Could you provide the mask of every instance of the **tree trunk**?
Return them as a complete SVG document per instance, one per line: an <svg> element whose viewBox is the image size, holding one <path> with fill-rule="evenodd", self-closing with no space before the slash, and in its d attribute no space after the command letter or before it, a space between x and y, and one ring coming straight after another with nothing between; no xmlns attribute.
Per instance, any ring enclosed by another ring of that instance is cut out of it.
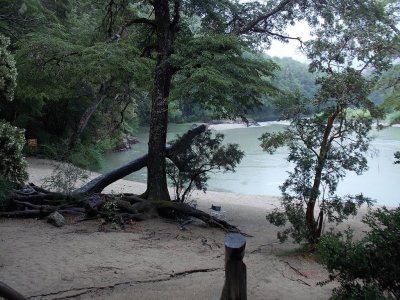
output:
<svg viewBox="0 0 400 300"><path fill-rule="evenodd" d="M95 178L80 188L74 191L73 195L96 193L102 192L104 188L116 181L126 176L147 166L148 162L148 154L146 154L122 166L112 170ZM190 144L195 137L201 134L207 130L207 125L201 125L197 127L189 130L177 141L173 145L169 147L165 147L166 156L175 162L176 160L175 158L180 152L185 150L185 145Z"/></svg>
<svg viewBox="0 0 400 300"><path fill-rule="evenodd" d="M152 102L150 128L148 147L148 161L147 196L149 200L170 200L170 197L167 186L166 165L166 151L165 147L166 141L168 122L168 98L170 89L172 74L172 69L168 62L171 53L173 40L171 30L171 24L168 0L155 0L154 4L155 20L157 36L157 49L158 53L157 62L155 73L154 87L152 97Z"/></svg>
<svg viewBox="0 0 400 300"><path fill-rule="evenodd" d="M74 132L71 137L69 142L68 147L69 150L73 149L85 128L88 122L100 103L106 98L107 94L108 91L112 83L113 79L109 79L101 84L99 91L89 106L81 117L79 122Z"/></svg>
<svg viewBox="0 0 400 300"><path fill-rule="evenodd" d="M110 172L101 175L92 180L80 188L74 191L74 194L81 194L100 193L106 187L116 181L128 175L141 169L147 165L148 159L148 155L146 154L122 166L112 170Z"/></svg>
<svg viewBox="0 0 400 300"><path fill-rule="evenodd" d="M311 189L309 201L307 203L306 214L306 218L305 222L309 232L309 242L316 243L320 237L322 232L322 222L317 223L314 216L315 206L316 202L318 198L322 175L326 159L327 154L330 149L330 135L336 118L340 111L340 107L337 105L336 109L328 119L324 132L323 138L320 146L317 165L316 164L314 179L312 189ZM324 219L323 218L323 211L320 215L320 220Z"/></svg>

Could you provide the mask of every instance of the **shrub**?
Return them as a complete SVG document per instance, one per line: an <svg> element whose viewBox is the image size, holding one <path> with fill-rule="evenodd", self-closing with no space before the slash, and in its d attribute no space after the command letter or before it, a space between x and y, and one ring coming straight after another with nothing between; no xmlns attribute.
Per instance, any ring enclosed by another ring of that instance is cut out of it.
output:
<svg viewBox="0 0 400 300"><path fill-rule="evenodd" d="M331 280L336 279L340 282L340 287L335 289L331 299L400 299L400 207L395 209L390 210L386 208L379 209L366 215L363 219L363 223L367 224L370 228L365 237L359 241L353 241L351 231L347 231L344 237L332 234L328 234L322 237L320 242L317 247L317 251L321 257L323 263L327 265Z"/></svg>
<svg viewBox="0 0 400 300"><path fill-rule="evenodd" d="M225 135L218 133L213 136L211 131L207 130L204 134L199 135L192 141L190 145L184 145L173 162L168 162L167 167L167 175L175 188L176 200L180 202L185 202L188 198L194 189L205 191L207 190L207 181L209 178L208 174L211 172L234 172L236 167L244 156L244 152L239 149L239 145L233 144L221 145Z"/></svg>
<svg viewBox="0 0 400 300"><path fill-rule="evenodd" d="M22 153L25 141L24 138L24 130L19 128L15 127L8 123L0 120L0 176L2 179L17 183L22 183L27 180L28 176L26 169L27 167L27 163Z"/></svg>
<svg viewBox="0 0 400 300"><path fill-rule="evenodd" d="M76 166L85 169L97 170L100 167L103 160L102 155L104 151L100 146L91 144L84 144L78 143L72 151L66 150L68 149L66 140L56 144L46 143L41 146L40 152L46 157L53 160L71 163Z"/></svg>
<svg viewBox="0 0 400 300"><path fill-rule="evenodd" d="M16 86L17 70L15 66L15 61L12 55L7 49L10 43L10 39L6 37L0 33L0 101L6 100L7 101L12 101L14 97L14 91Z"/></svg>
<svg viewBox="0 0 400 300"><path fill-rule="evenodd" d="M9 199L10 201L9 197L12 192L17 186L16 184L8 180L1 178L0 179L0 211L6 211L8 208L10 203Z"/></svg>
<svg viewBox="0 0 400 300"><path fill-rule="evenodd" d="M73 192L77 183L80 181L86 180L89 176L87 171L66 162L56 162L52 173L50 177L45 178L43 184L44 187L55 191L69 194Z"/></svg>

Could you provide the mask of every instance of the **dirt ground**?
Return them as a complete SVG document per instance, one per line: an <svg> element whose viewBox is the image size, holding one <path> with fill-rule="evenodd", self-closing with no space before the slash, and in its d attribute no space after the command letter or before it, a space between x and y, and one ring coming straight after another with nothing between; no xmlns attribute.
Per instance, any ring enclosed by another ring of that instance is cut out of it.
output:
<svg viewBox="0 0 400 300"><path fill-rule="evenodd" d="M97 220L76 223L76 217L68 217L66 225L60 228L53 227L42 220L0 220L0 280L32 299L219 299L224 281L224 243L225 233L196 220L184 226L158 218L142 222L133 222L122 229L115 230L108 226L104 226ZM289 242L282 244L276 239L277 229L266 221L265 214L279 203L277 197L243 195L226 193L209 192L193 194L193 198L198 201L198 208L209 212L210 204L222 205L227 220L252 237L247 237L246 254L244 260L247 267L248 299L328 299L334 283L321 287L316 284L328 278L328 272L309 256L281 255L296 248L295 244ZM29 159L30 181L40 184L41 180L50 174L52 166L48 160ZM120 192L141 192L144 188L143 184L120 180L108 189ZM349 221L361 233L360 216Z"/></svg>

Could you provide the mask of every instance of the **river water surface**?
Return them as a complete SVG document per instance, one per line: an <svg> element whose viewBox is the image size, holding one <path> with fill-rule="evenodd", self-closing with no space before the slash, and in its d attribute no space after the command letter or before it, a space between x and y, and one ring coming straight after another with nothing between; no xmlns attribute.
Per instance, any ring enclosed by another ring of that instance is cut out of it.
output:
<svg viewBox="0 0 400 300"><path fill-rule="evenodd" d="M286 161L287 149L283 148L277 150L275 154L269 155L262 151L258 138L265 132L283 130L286 125L275 122L264 122L259 127L239 128L219 131L224 134L226 143L238 143L243 151L245 151L245 156L235 173L218 174L212 174L208 184L208 190L221 191L257 195L280 195L279 185L281 185L287 176L287 172L294 167ZM384 130L371 132L374 139L371 144L371 151L368 155L369 159L369 170L360 176L350 173L338 185L338 195L361 193L376 200L379 205L397 206L400 202L400 197L398 193L400 189L400 165L394 165L394 152L400 150L400 127L390 127ZM140 143L134 145L132 150L118 153L110 153L105 156L105 161L101 172L106 172L144 154L147 150L148 128L142 127L137 135ZM168 140L175 138L175 134L181 134L190 128L192 124L169 124ZM146 168L127 177L126 179L142 182L146 182Z"/></svg>

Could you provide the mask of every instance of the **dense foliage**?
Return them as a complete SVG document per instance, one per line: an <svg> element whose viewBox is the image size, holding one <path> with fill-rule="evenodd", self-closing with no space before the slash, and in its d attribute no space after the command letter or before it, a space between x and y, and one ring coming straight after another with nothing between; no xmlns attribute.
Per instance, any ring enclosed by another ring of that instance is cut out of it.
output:
<svg viewBox="0 0 400 300"><path fill-rule="evenodd" d="M14 91L16 86L17 76L17 71L14 58L11 54L8 49L7 49L10 43L10 40L2 34L0 32L0 102L12 101L14 98Z"/></svg>
<svg viewBox="0 0 400 300"><path fill-rule="evenodd" d="M331 299L400 299L400 254L398 250L400 246L400 208L392 209L382 208L375 211L371 212L364 217L363 222L370 227L364 238L358 241L352 241L351 230L343 237L331 234L325 235L317 247L317 251L326 265L331 275L331 279L339 280L340 288L335 288Z"/></svg>
<svg viewBox="0 0 400 300"><path fill-rule="evenodd" d="M1 180L6 180L11 182L22 183L26 180L28 175L26 171L27 163L23 155L22 151L25 143L24 134L24 130L18 128L13 126L6 122L0 120L0 174Z"/></svg>
<svg viewBox="0 0 400 300"><path fill-rule="evenodd" d="M380 108L385 112L386 116L386 121L390 127L391 125L400 123L400 64L395 64L392 68L383 74L378 83L377 88L379 92L383 95L383 100L381 104L380 103ZM398 153L394 155L399 155ZM397 51L400 53L400 50Z"/></svg>
<svg viewBox="0 0 400 300"><path fill-rule="evenodd" d="M127 134L131 134L137 122L135 111L138 99L145 97L149 83L151 60L142 56L136 47L138 35L134 34L114 44L107 43L108 37L103 27L104 7L100 2L86 1L65 1L61 2L43 1L3 1L0 11L1 16L0 27L14 36L12 48L15 52L18 71L18 86L15 92L15 100L11 103L0 102L0 116L15 125L26 129L26 137L31 138L38 138L40 152L51 148L52 153L59 148L64 150L58 154L58 159L70 156L74 163L86 160L93 160L98 154L88 156L89 152L96 153L111 149ZM76 153L85 148L91 148L86 154L82 153L76 162ZM68 147L73 153L67 153Z"/></svg>

